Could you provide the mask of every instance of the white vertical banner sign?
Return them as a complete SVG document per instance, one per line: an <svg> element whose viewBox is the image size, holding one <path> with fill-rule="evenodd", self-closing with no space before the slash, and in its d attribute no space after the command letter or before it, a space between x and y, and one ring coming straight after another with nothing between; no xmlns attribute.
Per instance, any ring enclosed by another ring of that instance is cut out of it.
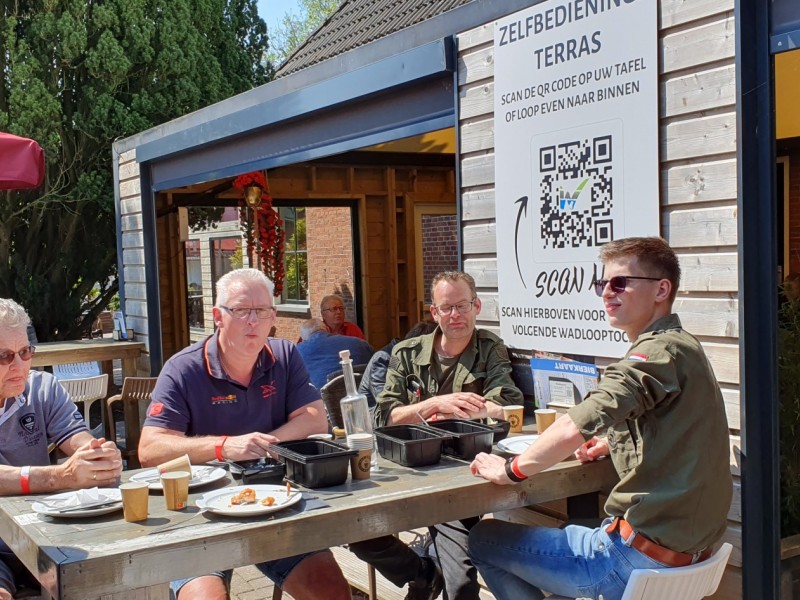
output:
<svg viewBox="0 0 800 600"><path fill-rule="evenodd" d="M592 283L603 276L598 257L600 247L614 238L659 234L657 4L652 0L549 0L496 22L494 44L495 62L494 103L497 246L501 334L512 347L613 357L624 353L630 343L624 333L609 326Z"/></svg>

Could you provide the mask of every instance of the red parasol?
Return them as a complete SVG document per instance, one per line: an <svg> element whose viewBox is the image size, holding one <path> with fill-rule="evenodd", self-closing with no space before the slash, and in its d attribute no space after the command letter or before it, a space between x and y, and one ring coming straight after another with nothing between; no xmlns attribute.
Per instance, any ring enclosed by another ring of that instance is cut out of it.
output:
<svg viewBox="0 0 800 600"><path fill-rule="evenodd" d="M33 140L16 136L11 134L0 132L0 190L35 188L42 184L45 172L44 153L38 143Z"/></svg>

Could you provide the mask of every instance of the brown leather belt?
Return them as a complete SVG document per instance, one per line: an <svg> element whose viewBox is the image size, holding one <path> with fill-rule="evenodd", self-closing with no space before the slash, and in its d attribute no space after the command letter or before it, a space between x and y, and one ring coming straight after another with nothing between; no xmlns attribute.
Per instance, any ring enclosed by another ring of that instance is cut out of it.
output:
<svg viewBox="0 0 800 600"><path fill-rule="evenodd" d="M617 531L626 544L658 562L675 567L682 567L704 561L711 556L712 552L711 546L697 553L689 553L677 552L658 544L641 534L636 533L627 521L616 517L606 528L606 532L610 534Z"/></svg>

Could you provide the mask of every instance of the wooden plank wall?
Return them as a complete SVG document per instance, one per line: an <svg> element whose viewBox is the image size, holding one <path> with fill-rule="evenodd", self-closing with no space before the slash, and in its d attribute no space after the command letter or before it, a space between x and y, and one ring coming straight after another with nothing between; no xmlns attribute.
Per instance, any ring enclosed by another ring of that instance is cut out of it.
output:
<svg viewBox="0 0 800 600"><path fill-rule="evenodd" d="M150 375L145 275L145 260L144 256L140 174L139 165L135 159L135 150L119 154L118 162L121 226L120 234L122 238L123 266L126 326L135 330L135 340L144 342L147 348L147 353L139 358L138 374L144 376Z"/></svg>
<svg viewBox="0 0 800 600"><path fill-rule="evenodd" d="M733 447L737 445L740 430L737 220L735 44L734 0L659 0L660 151L660 199L661 233L679 253L684 276L675 308L688 330L698 336L704 345L724 393ZM484 304L479 325L499 332L494 181L493 92L493 22L458 35L459 60L458 65L463 255L465 269L475 277ZM729 515L729 527L725 539L736 547L717 598L741 598L741 486L736 458L732 452L732 471L735 477L735 496ZM612 359L598 356L598 365L606 364Z"/></svg>

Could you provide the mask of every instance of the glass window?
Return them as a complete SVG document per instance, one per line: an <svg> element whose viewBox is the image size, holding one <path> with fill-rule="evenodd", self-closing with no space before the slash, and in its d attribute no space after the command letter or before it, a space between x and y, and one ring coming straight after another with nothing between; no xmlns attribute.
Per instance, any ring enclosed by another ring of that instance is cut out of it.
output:
<svg viewBox="0 0 800 600"><path fill-rule="evenodd" d="M225 274L233 270L243 266L242 237L211 238L211 257L212 281L214 285ZM214 288L214 301L216 292Z"/></svg>
<svg viewBox="0 0 800 600"><path fill-rule="evenodd" d="M200 249L200 244L199 240L191 240L186 242L185 250L186 262L187 290L188 318L190 328L204 328L204 322L202 276Z"/></svg>
<svg viewBox="0 0 800 600"><path fill-rule="evenodd" d="M304 207L280 207L279 211L285 227L285 241L284 258L285 276L281 303L308 304L308 266L306 232L306 213Z"/></svg>

